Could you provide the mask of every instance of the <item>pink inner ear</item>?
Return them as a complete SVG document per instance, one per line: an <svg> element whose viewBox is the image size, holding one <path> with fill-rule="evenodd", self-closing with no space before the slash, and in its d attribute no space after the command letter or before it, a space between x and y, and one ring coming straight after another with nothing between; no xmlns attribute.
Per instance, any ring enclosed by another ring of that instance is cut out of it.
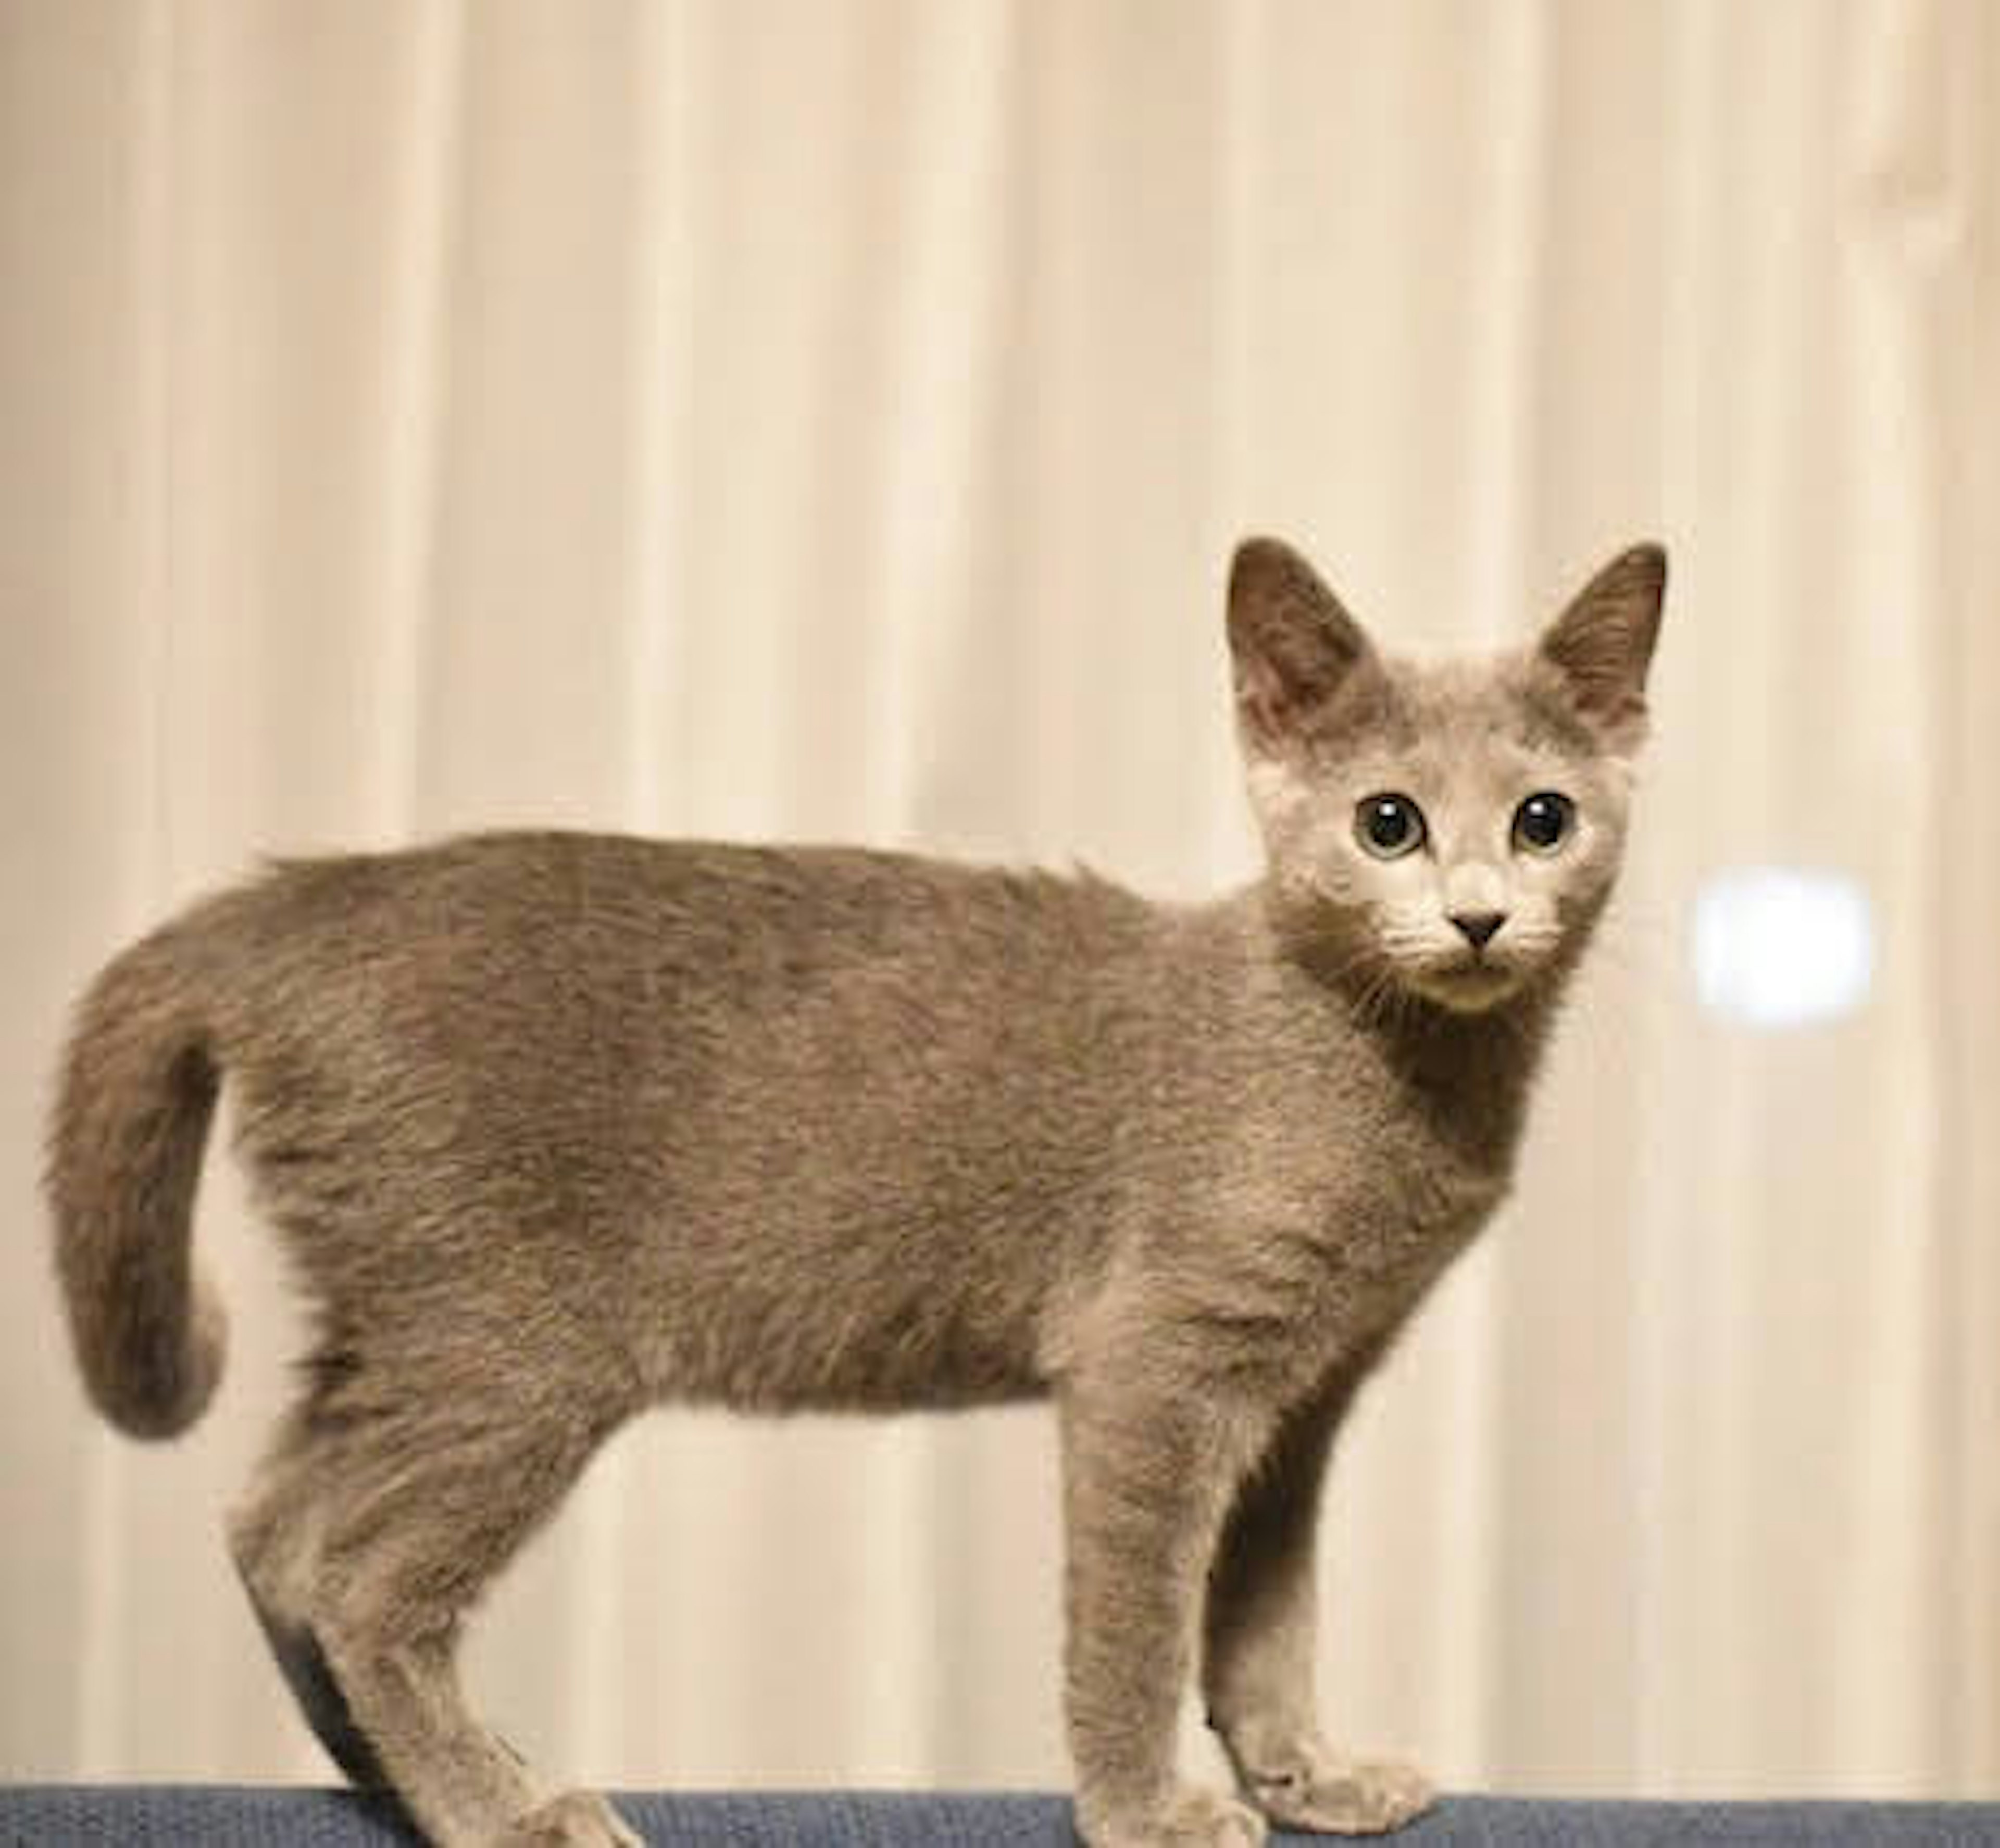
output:
<svg viewBox="0 0 2000 1848"><path fill-rule="evenodd" d="M1282 675L1269 660L1260 656L1238 657L1235 666L1235 690L1240 712L1246 725L1262 742L1273 745L1283 737L1297 710L1297 700L1289 693Z"/></svg>

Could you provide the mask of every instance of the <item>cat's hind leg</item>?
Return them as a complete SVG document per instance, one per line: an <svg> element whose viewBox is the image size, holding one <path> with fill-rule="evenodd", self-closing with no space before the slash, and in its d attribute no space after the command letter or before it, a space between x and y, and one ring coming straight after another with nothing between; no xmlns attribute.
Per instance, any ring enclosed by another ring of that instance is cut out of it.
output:
<svg viewBox="0 0 2000 1848"><path fill-rule="evenodd" d="M231 1522L231 1547L238 1571L271 1652L307 1721L325 1749L353 1785L368 1789L384 1787L388 1780L371 1746L356 1726L344 1694L326 1662L304 1600L289 1595L283 1586L287 1569L280 1563L276 1544L283 1530L262 1497L255 1495Z"/></svg>
<svg viewBox="0 0 2000 1848"><path fill-rule="evenodd" d="M231 1527L238 1565L283 1670L318 1735L355 1782L391 1789L429 1840L453 1848L461 1843L637 1844L602 1798L578 1793L547 1797L514 1753L470 1714L459 1685L454 1656L461 1621L479 1593L572 1483L616 1416L591 1416L585 1392L570 1392L559 1364L529 1370L516 1349L487 1378L426 1378L423 1367L373 1364L367 1378L349 1380L337 1404L311 1396L290 1418Z"/></svg>

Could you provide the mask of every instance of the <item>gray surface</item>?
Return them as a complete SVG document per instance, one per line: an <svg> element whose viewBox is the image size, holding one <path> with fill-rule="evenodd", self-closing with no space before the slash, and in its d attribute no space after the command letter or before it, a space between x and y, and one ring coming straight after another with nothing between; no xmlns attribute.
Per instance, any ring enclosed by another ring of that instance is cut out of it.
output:
<svg viewBox="0 0 2000 1848"><path fill-rule="evenodd" d="M1841 1844L1850 1848L1940 1848L2000 1843L2000 1804L1648 1803L1464 1798L1449 1800L1427 1818L1388 1840L1413 1848L1446 1843L1501 1848L1631 1848L1631 1845L1710 1843ZM1068 1800L1054 1796L894 1794L706 1795L654 1794L618 1798L622 1812L658 1848L1074 1848ZM278 1843L346 1848L409 1842L384 1804L348 1792L273 1787L40 1786L0 1788L0 1843L133 1843L142 1848L186 1844L226 1848ZM1273 1840L1302 1844L1328 1839L1283 1835Z"/></svg>

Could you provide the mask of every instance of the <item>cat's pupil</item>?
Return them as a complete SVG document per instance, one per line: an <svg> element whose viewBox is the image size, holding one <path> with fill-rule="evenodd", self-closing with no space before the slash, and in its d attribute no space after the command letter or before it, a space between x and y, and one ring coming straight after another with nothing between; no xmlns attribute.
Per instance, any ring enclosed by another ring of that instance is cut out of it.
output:
<svg viewBox="0 0 2000 1848"><path fill-rule="evenodd" d="M1370 797L1360 806L1359 830L1366 844L1379 856L1394 856L1411 851L1422 839L1423 825L1422 816L1415 804L1406 797L1391 794Z"/></svg>
<svg viewBox="0 0 2000 1848"><path fill-rule="evenodd" d="M1527 798L1517 812L1515 830L1518 839L1531 848L1546 851L1559 844L1568 831L1574 807L1567 797L1554 792L1542 792Z"/></svg>

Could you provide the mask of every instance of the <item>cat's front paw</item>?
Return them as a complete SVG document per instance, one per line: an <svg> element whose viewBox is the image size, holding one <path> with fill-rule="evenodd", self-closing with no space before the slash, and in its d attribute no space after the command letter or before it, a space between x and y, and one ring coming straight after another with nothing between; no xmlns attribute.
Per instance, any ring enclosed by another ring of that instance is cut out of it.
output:
<svg viewBox="0 0 2000 1848"><path fill-rule="evenodd" d="M1078 1832L1089 1848L1262 1848L1268 1834L1265 1819L1255 1810L1220 1794L1195 1786L1182 1787L1163 1803L1138 1813L1099 1813L1086 1802L1078 1806Z"/></svg>
<svg viewBox="0 0 2000 1848"><path fill-rule="evenodd" d="M644 1848L643 1839L624 1824L604 1798L592 1792L572 1791L556 1797L518 1818L502 1837L502 1848Z"/></svg>
<svg viewBox="0 0 2000 1848"><path fill-rule="evenodd" d="M1433 1787L1421 1771L1400 1762L1350 1759L1318 1745L1306 1745L1283 1756L1280 1762L1238 1769L1246 1795L1271 1821L1285 1828L1335 1834L1378 1834L1398 1829L1429 1808L1435 1799Z"/></svg>

